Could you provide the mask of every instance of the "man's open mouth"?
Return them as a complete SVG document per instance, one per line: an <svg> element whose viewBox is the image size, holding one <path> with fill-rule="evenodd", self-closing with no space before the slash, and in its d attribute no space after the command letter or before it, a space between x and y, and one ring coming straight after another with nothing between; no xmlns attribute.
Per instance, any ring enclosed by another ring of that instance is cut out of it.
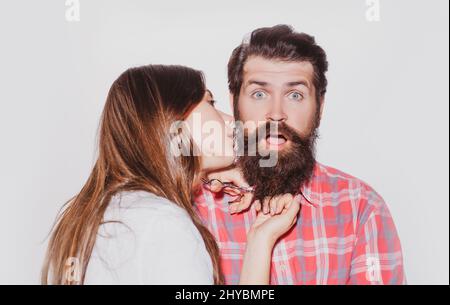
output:
<svg viewBox="0 0 450 305"><path fill-rule="evenodd" d="M280 133L271 133L266 136L266 141L269 146L273 146L277 147L281 146L286 143L287 143L288 139L286 136Z"/></svg>

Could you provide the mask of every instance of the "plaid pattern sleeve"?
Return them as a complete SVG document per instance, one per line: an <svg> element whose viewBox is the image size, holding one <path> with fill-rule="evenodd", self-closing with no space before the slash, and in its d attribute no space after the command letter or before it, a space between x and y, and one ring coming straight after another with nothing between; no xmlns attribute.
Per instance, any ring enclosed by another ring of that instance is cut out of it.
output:
<svg viewBox="0 0 450 305"><path fill-rule="evenodd" d="M403 261L400 243L393 220L383 199L368 185L356 178L330 167L317 163L311 180L301 188L302 195L300 215L296 225L277 242L273 250L271 266L270 284L294 284L299 285L318 284L406 284L403 268ZM215 194L203 189L196 195L196 209L203 222L214 235L220 249L222 270L227 284L238 284L246 243L246 235L256 217L256 212L253 206L248 210L238 214L230 215L228 209L228 198L226 194Z"/></svg>
<svg viewBox="0 0 450 305"><path fill-rule="evenodd" d="M403 269L402 258L402 253L399 240L393 220L387 207L383 200L376 192L369 188L365 190L361 205L362 211L359 219L359 223L356 234L355 244L352 256L350 275L348 281L349 284L406 284L406 280Z"/></svg>

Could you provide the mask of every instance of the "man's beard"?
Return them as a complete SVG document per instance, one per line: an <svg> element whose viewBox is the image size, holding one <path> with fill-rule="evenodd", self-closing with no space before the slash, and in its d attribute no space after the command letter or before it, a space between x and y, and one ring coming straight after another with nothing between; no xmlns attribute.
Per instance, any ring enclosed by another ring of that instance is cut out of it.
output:
<svg viewBox="0 0 450 305"><path fill-rule="evenodd" d="M315 142L318 137L317 129L318 125L318 119L316 115L316 120L306 136L301 136L284 122L278 124L278 133L283 135L291 143L284 143L290 145L274 153L278 153L278 159L275 166L267 167L261 166L261 160L267 159L267 151L262 155L258 152L261 135L269 135L271 129L275 123L269 122L261 126L252 134L246 134L246 131L241 132L240 136L243 137L244 149L244 154L237 159L237 165L241 170L245 179L254 189L254 193L253 200L260 200L262 203L265 197L272 197L288 193L295 195L300 192L301 186L310 180L315 166ZM257 149L256 154L249 155L249 146L251 151ZM265 133L260 129L266 129Z"/></svg>

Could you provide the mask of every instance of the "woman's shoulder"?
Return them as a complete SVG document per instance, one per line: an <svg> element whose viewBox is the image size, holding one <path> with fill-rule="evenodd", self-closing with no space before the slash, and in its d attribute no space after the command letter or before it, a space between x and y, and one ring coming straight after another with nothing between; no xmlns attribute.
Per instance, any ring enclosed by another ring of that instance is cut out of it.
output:
<svg viewBox="0 0 450 305"><path fill-rule="evenodd" d="M152 193L144 191L124 191L126 192L121 192L112 197L107 210L107 213L120 214L133 214L133 216L140 216L145 217L151 215L159 216L163 214L170 216L189 217L186 211L176 204L166 198L158 196Z"/></svg>
<svg viewBox="0 0 450 305"><path fill-rule="evenodd" d="M121 224L126 229L130 229L134 232L148 232L177 231L189 229L193 229L194 225L188 213L184 209L166 198L161 197L149 192L143 191L129 191L116 194L111 200L104 216L104 224Z"/></svg>
<svg viewBox="0 0 450 305"><path fill-rule="evenodd" d="M105 213L102 225L99 228L95 246L91 257L89 279L91 283L104 282L105 278L114 282L129 283L187 283L188 274L192 278L192 268L196 268L201 277L198 283L209 283L212 272L211 262L200 234L186 210L167 199L148 192L137 191L139 192L123 192L116 195L112 198ZM172 273L166 270L170 268L175 268Z"/></svg>

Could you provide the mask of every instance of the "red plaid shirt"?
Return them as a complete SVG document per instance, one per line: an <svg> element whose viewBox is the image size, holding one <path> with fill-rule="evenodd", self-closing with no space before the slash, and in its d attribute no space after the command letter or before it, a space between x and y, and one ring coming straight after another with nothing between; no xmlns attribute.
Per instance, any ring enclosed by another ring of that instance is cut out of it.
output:
<svg viewBox="0 0 450 305"><path fill-rule="evenodd" d="M356 178L330 167L317 163L312 178L301 190L304 196L301 202L302 206L296 226L280 239L276 244L272 255L270 284L406 284L403 268L403 261L400 243L393 220L387 207L382 198L368 185ZM248 211L238 214L230 215L227 202L231 199L225 194L214 194L203 188L196 198L196 208L204 223L215 236L221 252L221 263L227 284L238 284L246 245L246 234L257 216L253 205Z"/></svg>

